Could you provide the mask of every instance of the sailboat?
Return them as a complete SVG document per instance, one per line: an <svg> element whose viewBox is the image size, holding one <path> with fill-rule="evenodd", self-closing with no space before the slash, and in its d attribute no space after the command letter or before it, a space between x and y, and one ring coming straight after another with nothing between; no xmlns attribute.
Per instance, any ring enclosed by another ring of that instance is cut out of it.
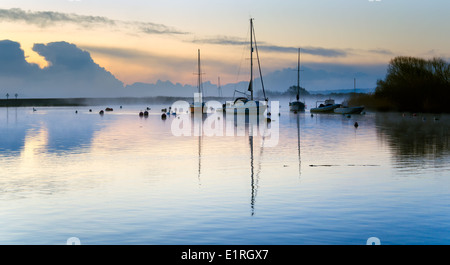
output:
<svg viewBox="0 0 450 265"><path fill-rule="evenodd" d="M299 102L300 86L300 47L298 50L298 60L297 79L297 88L296 101L290 102L289 105L290 111L296 112L299 111L304 111L305 109L305 103L300 101Z"/></svg>
<svg viewBox="0 0 450 265"><path fill-rule="evenodd" d="M264 113L267 109L268 105L268 99L265 94L264 85L263 83L259 58L254 31L253 22L253 18L250 19L250 79L248 89L250 93L250 97L247 96L246 92L234 91L243 94L246 96L237 97L232 101L225 103L222 108L217 109L218 112L234 113L241 114L249 114L260 115ZM262 88L264 96L264 101L258 101L254 100L253 74L253 53L256 51L257 56L259 69ZM254 50L253 44L255 44L255 48Z"/></svg>
<svg viewBox="0 0 450 265"><path fill-rule="evenodd" d="M194 102L190 104L190 111L192 114L195 113L204 113L204 111L205 103L203 102L202 93L202 80L201 75L202 75L201 71L200 56L200 49L198 49L198 83L197 88L198 86L198 93L195 97Z"/></svg>

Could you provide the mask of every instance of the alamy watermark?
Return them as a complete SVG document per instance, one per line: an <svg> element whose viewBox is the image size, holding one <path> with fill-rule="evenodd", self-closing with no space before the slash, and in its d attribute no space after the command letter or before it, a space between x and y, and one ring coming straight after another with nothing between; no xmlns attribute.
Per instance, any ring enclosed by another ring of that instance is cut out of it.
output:
<svg viewBox="0 0 450 265"><path fill-rule="evenodd" d="M67 239L66 244L69 245L81 245L81 242L79 238L75 237L71 237Z"/></svg>
<svg viewBox="0 0 450 265"><path fill-rule="evenodd" d="M381 245L381 242L379 238L377 237L371 237L367 239L366 244L367 245ZM75 237L70 237L69 239L68 237L66 244L69 245L81 245L81 242L79 238Z"/></svg>
<svg viewBox="0 0 450 265"><path fill-rule="evenodd" d="M366 245L381 245L381 242L379 238L375 237L371 237L367 239Z"/></svg>

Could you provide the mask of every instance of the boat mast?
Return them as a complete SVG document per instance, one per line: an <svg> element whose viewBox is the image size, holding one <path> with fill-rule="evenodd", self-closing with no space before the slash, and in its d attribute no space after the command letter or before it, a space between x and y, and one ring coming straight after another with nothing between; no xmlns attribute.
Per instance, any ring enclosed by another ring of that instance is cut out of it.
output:
<svg viewBox="0 0 450 265"><path fill-rule="evenodd" d="M296 100L299 101L300 84L299 82L300 78L300 47L298 50L298 68L297 73L298 71L297 86L297 91Z"/></svg>
<svg viewBox="0 0 450 265"><path fill-rule="evenodd" d="M201 93L201 81L202 83L201 77L201 73L200 58L200 49L198 49L198 93Z"/></svg>
<svg viewBox="0 0 450 265"><path fill-rule="evenodd" d="M249 89L251 92L251 100L253 100L253 20L251 17L250 22L250 65L251 63L250 72L250 82Z"/></svg>

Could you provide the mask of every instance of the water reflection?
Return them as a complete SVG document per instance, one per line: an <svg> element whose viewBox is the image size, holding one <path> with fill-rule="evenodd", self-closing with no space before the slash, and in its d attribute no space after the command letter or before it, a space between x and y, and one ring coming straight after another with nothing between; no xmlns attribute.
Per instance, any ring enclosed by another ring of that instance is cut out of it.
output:
<svg viewBox="0 0 450 265"><path fill-rule="evenodd" d="M397 113L378 113L375 118L376 130L377 135L381 141L387 143L393 154L394 166L399 167L415 167L419 168L428 166L437 167L447 166L448 162L446 158L450 156L450 120L448 115L441 115L437 116L431 115L417 115Z"/></svg>
<svg viewBox="0 0 450 265"><path fill-rule="evenodd" d="M447 238L440 233L449 219L446 209L448 178L438 178L448 172L449 150L449 118L445 115L436 121L431 117L403 117L399 114L377 113L349 118L338 115L319 115L282 113L280 117L274 115L270 125L229 119L222 115L203 117L197 120L188 114L189 132L186 136L177 136L171 131L173 124L183 126L183 115L171 115L162 121L159 110L145 118L138 117L139 107L129 110L128 107L99 117L97 110L90 114L81 109L75 115L75 109L49 108L43 112L17 108L17 120L13 110L0 109L0 198L3 215L0 222L1 243L28 242L32 236L40 244L44 237L51 244L65 241L67 233L92 243L210 243L272 243L279 244L318 243L363 243L373 231L383 238L390 237L382 232L391 229L404 236L410 234L411 226L405 227L405 220L415 224L427 223L430 228L414 235L426 239L431 236L441 241ZM425 178L397 179L391 177L393 167L395 175L402 168L406 174L421 174ZM269 132L277 126L279 121L279 142L275 146L265 144L274 139ZM435 171L422 171L415 168L424 164ZM355 119L361 124L357 130L353 126ZM417 199L417 190L426 195ZM394 243L405 243L397 238ZM430 175L435 181L428 181Z"/></svg>
<svg viewBox="0 0 450 265"><path fill-rule="evenodd" d="M249 138L250 154L250 161L251 177L250 175L251 183L251 201L250 199L251 205L251 214L253 217L255 209L255 204L257 188L257 184L255 183L254 174L254 165L253 146L253 135L251 134L249 134Z"/></svg>
<svg viewBox="0 0 450 265"><path fill-rule="evenodd" d="M249 135L248 133L250 152L250 165L251 173L250 178L251 182L251 201L250 199L251 205L251 216L255 215L255 208L257 193L258 193L259 181L261 170L261 163L264 146L264 137L263 135L262 142L263 142L260 148L257 167L255 173L254 156L254 138L252 130L253 126L252 127L250 123L249 126Z"/></svg>
<svg viewBox="0 0 450 265"><path fill-rule="evenodd" d="M202 115L202 119L195 119L194 116L192 116L193 122L197 124L194 127L194 131L196 128L196 132L195 135L198 135L198 176L199 186L201 183L201 171L202 153L202 149L203 135L202 130L203 132L203 126L204 118L206 118L206 116L204 115Z"/></svg>
<svg viewBox="0 0 450 265"><path fill-rule="evenodd" d="M14 118L12 121L10 112L8 108L2 110L6 113L5 120L7 122L2 122L0 133L0 151L17 152L23 150L26 140L27 135L31 133L38 128L46 128L48 140L46 144L46 148L48 152L54 152L59 153L77 149L89 146L95 132L101 129L103 126L100 121L95 116L84 113L79 113L75 115L72 109L66 108L43 109L33 114L28 108L15 108L14 113Z"/></svg>
<svg viewBox="0 0 450 265"><path fill-rule="evenodd" d="M301 177L301 159L300 142L300 119L299 114L296 115L297 127L297 143L298 151L298 155L299 165L298 163L299 171L299 177Z"/></svg>

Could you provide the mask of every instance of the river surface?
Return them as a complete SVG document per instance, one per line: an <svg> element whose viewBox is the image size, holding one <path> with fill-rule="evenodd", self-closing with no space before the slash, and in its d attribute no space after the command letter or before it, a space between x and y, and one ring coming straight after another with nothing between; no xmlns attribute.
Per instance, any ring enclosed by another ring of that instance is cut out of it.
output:
<svg viewBox="0 0 450 265"><path fill-rule="evenodd" d="M254 124L230 122L229 117L215 114L197 120L190 115L169 115L165 120L161 119L161 106L152 106L148 117L139 117L138 113L147 107L138 105L111 106L114 110L99 116L100 106L78 107L4 108L0 108L0 244L66 244L67 239L75 237L83 244L250 244L284 244L363 245L371 237L377 237L382 244L402 245L419 244L450 244L450 116L444 115L369 112L349 117L336 114L289 113L286 102L280 102L280 109L272 109L272 122ZM204 133L196 133L200 127Z"/></svg>

